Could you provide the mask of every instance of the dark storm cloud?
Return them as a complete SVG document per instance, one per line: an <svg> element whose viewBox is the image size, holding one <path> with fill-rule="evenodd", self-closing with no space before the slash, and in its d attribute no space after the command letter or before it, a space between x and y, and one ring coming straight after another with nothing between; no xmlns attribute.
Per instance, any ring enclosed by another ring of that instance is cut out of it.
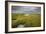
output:
<svg viewBox="0 0 46 34"><path fill-rule="evenodd" d="M40 14L41 10L41 7L37 7L31 6L12 6L12 13L36 13Z"/></svg>

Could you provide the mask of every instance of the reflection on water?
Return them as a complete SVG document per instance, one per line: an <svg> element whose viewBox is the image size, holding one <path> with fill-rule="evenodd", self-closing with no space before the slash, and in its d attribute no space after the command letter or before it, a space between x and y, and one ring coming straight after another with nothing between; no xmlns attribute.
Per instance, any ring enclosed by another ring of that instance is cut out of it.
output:
<svg viewBox="0 0 46 34"><path fill-rule="evenodd" d="M24 26L25 25L21 25L21 24L16 27L18 28L23 28Z"/></svg>

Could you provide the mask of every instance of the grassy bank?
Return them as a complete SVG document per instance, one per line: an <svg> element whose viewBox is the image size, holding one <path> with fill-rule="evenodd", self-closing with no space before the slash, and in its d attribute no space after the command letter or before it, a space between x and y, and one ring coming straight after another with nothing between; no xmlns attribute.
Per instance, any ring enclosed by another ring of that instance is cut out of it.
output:
<svg viewBox="0 0 46 34"><path fill-rule="evenodd" d="M24 25L26 27L40 27L41 25L41 15L39 14L28 14L30 15L26 14L28 15L24 14L12 14L12 27L14 28L18 26L20 24Z"/></svg>

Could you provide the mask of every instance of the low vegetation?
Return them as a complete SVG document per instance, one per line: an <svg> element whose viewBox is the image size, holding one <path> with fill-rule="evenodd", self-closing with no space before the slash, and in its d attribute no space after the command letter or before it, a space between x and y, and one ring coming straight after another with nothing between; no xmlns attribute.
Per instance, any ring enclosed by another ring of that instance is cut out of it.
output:
<svg viewBox="0 0 46 34"><path fill-rule="evenodd" d="M25 26L23 27L40 27L41 25L41 15L39 14L30 14L27 16L24 15L26 14L12 14L12 28L14 28L21 24Z"/></svg>

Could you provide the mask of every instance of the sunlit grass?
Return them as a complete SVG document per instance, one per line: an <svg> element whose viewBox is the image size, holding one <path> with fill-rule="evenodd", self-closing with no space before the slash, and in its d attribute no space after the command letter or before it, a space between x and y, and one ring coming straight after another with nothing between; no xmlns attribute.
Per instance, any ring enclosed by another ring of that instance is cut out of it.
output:
<svg viewBox="0 0 46 34"><path fill-rule="evenodd" d="M40 27L41 25L41 15L39 14L12 14L12 26L13 28L18 26L20 24L24 25L26 27Z"/></svg>

